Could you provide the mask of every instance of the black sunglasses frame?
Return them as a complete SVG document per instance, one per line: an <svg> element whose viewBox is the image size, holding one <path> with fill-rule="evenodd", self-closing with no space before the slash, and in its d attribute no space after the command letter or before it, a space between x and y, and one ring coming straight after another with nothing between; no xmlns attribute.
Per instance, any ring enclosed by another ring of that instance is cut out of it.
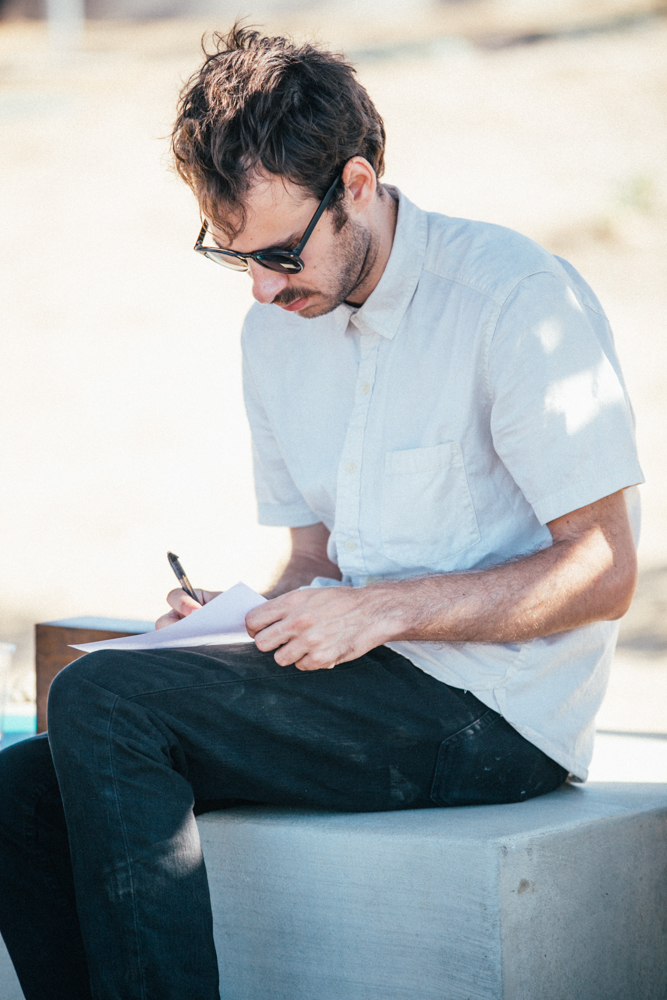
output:
<svg viewBox="0 0 667 1000"><path fill-rule="evenodd" d="M330 202L337 186L343 176L340 172L324 196L297 246L292 250L287 251L270 248L248 253L237 252L216 247L207 247L202 244L208 229L208 221L204 222L194 247L195 251L231 269L242 271L248 271L248 259L252 259L262 266L281 273L296 274L303 270L305 265L300 256L317 224ZM235 266L231 260L237 261L241 266ZM229 265L225 258L231 259Z"/></svg>

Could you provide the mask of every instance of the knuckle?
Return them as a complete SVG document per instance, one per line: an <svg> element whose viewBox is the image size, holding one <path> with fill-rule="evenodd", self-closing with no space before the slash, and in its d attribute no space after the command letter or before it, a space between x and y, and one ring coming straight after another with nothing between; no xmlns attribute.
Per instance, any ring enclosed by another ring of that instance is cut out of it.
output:
<svg viewBox="0 0 667 1000"><path fill-rule="evenodd" d="M305 612L301 612L294 617L293 624L296 629L301 632L308 630L313 627L313 617Z"/></svg>

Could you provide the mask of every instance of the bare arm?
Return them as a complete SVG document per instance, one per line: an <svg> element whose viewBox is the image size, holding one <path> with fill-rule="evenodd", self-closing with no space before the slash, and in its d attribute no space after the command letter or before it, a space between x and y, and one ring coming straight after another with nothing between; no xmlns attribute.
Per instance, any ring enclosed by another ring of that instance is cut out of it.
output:
<svg viewBox="0 0 667 1000"><path fill-rule="evenodd" d="M283 666L294 662L301 669L320 669L356 658L375 646L393 640L506 642L527 640L598 621L620 618L629 606L636 585L637 563L624 497L621 491L549 523L554 545L549 548L496 568L468 573L455 573L397 582L381 582L361 589L339 588L288 593L250 612L245 622L261 650L277 650L275 660Z"/></svg>
<svg viewBox="0 0 667 1000"><path fill-rule="evenodd" d="M618 619L628 610L636 585L637 561L624 498L622 491L548 523L553 540L552 546L529 556L496 568L468 574L454 574L413 581L419 598L407 616L399 638L427 640L507 642L520 641L551 634L600 620Z"/></svg>
<svg viewBox="0 0 667 1000"><path fill-rule="evenodd" d="M271 599L304 586L308 586L316 576L320 576L341 580L340 569L327 557L327 545L330 533L323 523L319 523L315 525L290 529L292 551L289 559L278 580L271 589L263 595Z"/></svg>

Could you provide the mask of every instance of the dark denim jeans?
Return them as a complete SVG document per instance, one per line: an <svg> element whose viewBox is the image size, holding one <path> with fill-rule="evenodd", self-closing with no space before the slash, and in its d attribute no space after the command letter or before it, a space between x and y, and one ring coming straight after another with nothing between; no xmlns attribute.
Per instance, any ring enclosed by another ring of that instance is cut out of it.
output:
<svg viewBox="0 0 667 1000"><path fill-rule="evenodd" d="M471 694L438 682L384 646L332 670L304 673L277 663L250 645L130 653L101 651L77 660L55 679L49 702L49 734L14 745L0 753L0 927L28 1000L219 1000L219 985L207 880L194 814L240 801L351 811L368 811L521 801L553 790L565 780L566 772Z"/></svg>

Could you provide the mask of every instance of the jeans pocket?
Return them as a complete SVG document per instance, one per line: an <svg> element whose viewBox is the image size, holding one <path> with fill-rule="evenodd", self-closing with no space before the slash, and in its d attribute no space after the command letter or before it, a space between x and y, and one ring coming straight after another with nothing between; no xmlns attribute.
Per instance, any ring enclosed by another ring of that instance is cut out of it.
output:
<svg viewBox="0 0 667 1000"><path fill-rule="evenodd" d="M430 797L435 804L441 806L455 806L512 803L526 800L554 790L566 779L567 771L519 734L499 715L490 708L484 715L467 727L442 742L439 749Z"/></svg>

